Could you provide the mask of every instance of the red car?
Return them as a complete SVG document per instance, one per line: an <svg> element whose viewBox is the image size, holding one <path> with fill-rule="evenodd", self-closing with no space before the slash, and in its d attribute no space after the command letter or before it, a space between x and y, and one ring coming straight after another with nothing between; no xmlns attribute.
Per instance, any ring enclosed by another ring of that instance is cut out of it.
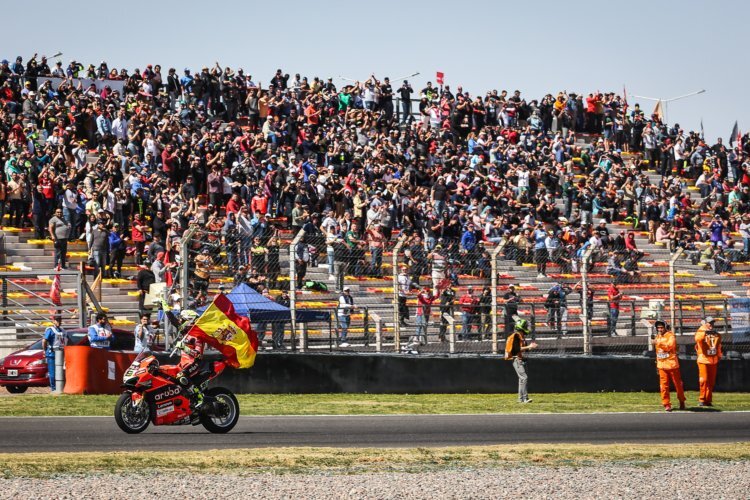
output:
<svg viewBox="0 0 750 500"><path fill-rule="evenodd" d="M23 393L30 387L49 387L48 369L42 345L42 338L24 349L12 353L0 360L0 386L4 386L10 393ZM132 350L134 346L134 339L133 332L113 328L114 340L111 349L116 350ZM67 345L88 345L88 328L67 329Z"/></svg>

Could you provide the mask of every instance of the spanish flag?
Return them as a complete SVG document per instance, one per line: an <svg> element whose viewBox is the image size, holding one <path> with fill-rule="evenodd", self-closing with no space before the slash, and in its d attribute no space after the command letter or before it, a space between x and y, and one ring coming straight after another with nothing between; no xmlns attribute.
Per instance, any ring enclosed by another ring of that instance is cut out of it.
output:
<svg viewBox="0 0 750 500"><path fill-rule="evenodd" d="M223 354L229 365L235 368L248 368L253 366L258 347L257 334L252 330L249 319L241 316L236 313L230 300L223 294L219 294L191 328L189 334L202 338L211 346Z"/></svg>

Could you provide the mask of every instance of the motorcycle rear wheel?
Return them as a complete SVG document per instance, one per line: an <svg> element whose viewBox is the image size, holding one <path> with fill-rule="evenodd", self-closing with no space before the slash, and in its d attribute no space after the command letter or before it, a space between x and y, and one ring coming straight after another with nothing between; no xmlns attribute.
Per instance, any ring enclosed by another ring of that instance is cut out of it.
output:
<svg viewBox="0 0 750 500"><path fill-rule="evenodd" d="M205 429L212 433L227 433L235 426L239 418L240 410L238 400L232 392L223 388L218 387L209 389L206 393L206 399L208 399L205 404L214 406L210 410L200 416L200 420Z"/></svg>
<svg viewBox="0 0 750 500"><path fill-rule="evenodd" d="M123 392L116 402L114 415L117 425L125 432L131 434L136 434L145 430L149 425L151 418L151 413L150 406L145 400L141 400L137 406L133 404L130 392Z"/></svg>

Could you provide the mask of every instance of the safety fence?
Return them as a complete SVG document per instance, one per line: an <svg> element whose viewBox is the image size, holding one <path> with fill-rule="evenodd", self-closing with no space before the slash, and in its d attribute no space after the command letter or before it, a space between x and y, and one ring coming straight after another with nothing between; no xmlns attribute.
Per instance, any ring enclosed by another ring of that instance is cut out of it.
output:
<svg viewBox="0 0 750 500"><path fill-rule="evenodd" d="M480 245L470 253L454 245L395 235L375 251L365 240L357 246L327 240L319 233L276 231L260 236L230 235L199 229L183 243L188 265L188 294L199 305L219 292L230 293L241 285L251 288L258 303L246 311L262 340L263 349L353 352L405 352L425 354L503 354L506 338L518 318L528 321L529 339L537 342L541 354L641 354L651 349L654 320L667 320L686 354L692 354L692 336L706 316L714 316L728 352L750 353L750 338L744 325L750 325L748 299L727 297L715 284L696 280L686 256L676 255L673 261L642 268L633 275L618 277L602 271L601 256L582 255L575 271L553 267L544 279L537 279L532 263L518 262L504 243ZM291 309L288 319L262 320L256 311L271 302ZM621 295L616 299L610 299L613 282Z"/></svg>

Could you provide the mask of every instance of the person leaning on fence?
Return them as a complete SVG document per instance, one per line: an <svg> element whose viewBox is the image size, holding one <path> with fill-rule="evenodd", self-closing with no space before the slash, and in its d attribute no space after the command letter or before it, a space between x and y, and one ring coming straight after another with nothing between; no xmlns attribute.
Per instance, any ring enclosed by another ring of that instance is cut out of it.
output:
<svg viewBox="0 0 750 500"><path fill-rule="evenodd" d="M406 347L411 348L418 344L426 345L427 341L427 333L430 317L432 304L439 298L440 292L431 293L429 285L425 284L417 297L416 324L416 331L414 336L410 338Z"/></svg>
<svg viewBox="0 0 750 500"><path fill-rule="evenodd" d="M670 399L670 380L674 387L678 397L680 410L685 410L685 398L680 371L679 360L677 356L677 342L674 334L668 327L665 321L659 320L653 325L656 331L654 337L654 346L656 354L656 359L657 371L659 376L661 399L666 412L672 412L672 407Z"/></svg>
<svg viewBox="0 0 750 500"><path fill-rule="evenodd" d="M719 360L722 358L722 341L721 336L714 326L715 321L713 317L706 317L697 331L695 335L695 347L697 355L697 361L699 373L699 386L700 390L699 399L699 406L712 406L713 393Z"/></svg>
<svg viewBox="0 0 750 500"><path fill-rule="evenodd" d="M471 285L467 287L465 294L460 297L459 302L462 312L462 330L459 339L468 341L471 334L472 326L476 324L479 333L481 333L479 322L477 320L478 298L474 296L473 288Z"/></svg>
<svg viewBox="0 0 750 500"><path fill-rule="evenodd" d="M113 334L110 326L108 320L106 313L100 312L97 313L95 323L88 328L88 335L90 347L108 349L110 348Z"/></svg>
<svg viewBox="0 0 750 500"><path fill-rule="evenodd" d="M440 315L441 319L439 333L438 337L440 342L446 342L447 340L446 335L449 321L445 316L453 317L454 313L454 305L456 297L456 294L453 288L452 284L451 284L445 288L440 295Z"/></svg>
<svg viewBox="0 0 750 500"><path fill-rule="evenodd" d="M608 324L608 335L612 337L617 335L616 329L620 311L620 302L623 296L616 284L615 280L613 280L610 285L607 291L607 297L609 309Z"/></svg>
<svg viewBox="0 0 750 500"><path fill-rule="evenodd" d="M337 310L338 328L337 327L338 347L349 347L350 344L347 341L348 332L351 320L351 313L356 310L350 288L345 286L342 293L339 298Z"/></svg>
<svg viewBox="0 0 750 500"><path fill-rule="evenodd" d="M47 365L50 388L51 392L56 390L55 368L55 350L62 349L65 344L66 334L61 325L61 316L56 315L51 318L53 324L45 330L42 341L42 348L45 354Z"/></svg>
<svg viewBox="0 0 750 500"><path fill-rule="evenodd" d="M537 344L534 341L527 345L524 336L529 333L528 321L524 319L518 318L515 322L513 333L506 339L505 353L504 360L512 360L514 368L517 374L519 383L518 388L518 403L530 403L533 401L528 396L527 384L528 384L527 364L524 358L524 352L537 348Z"/></svg>
<svg viewBox="0 0 750 500"><path fill-rule="evenodd" d="M508 291L503 295L504 315L504 331L505 335L511 334L514 322L513 317L518 314L518 305L521 301L521 298L516 291L515 285L508 285Z"/></svg>
<svg viewBox="0 0 750 500"><path fill-rule="evenodd" d="M491 339L492 327L492 296L490 287L485 286L482 291L478 299L478 310L480 337L483 336L487 339Z"/></svg>
<svg viewBox="0 0 750 500"><path fill-rule="evenodd" d="M397 277L398 289L398 305L399 323L401 327L408 326L406 322L410 316L407 304L407 298L409 294L414 286L410 277L407 272L407 266L403 265L399 265L399 273Z"/></svg>
<svg viewBox="0 0 750 500"><path fill-rule="evenodd" d="M284 350L284 341L285 321L281 320L274 320L271 325L273 348L275 350ZM279 296L274 300L279 304L288 308L290 305L290 299L288 291L283 290Z"/></svg>

